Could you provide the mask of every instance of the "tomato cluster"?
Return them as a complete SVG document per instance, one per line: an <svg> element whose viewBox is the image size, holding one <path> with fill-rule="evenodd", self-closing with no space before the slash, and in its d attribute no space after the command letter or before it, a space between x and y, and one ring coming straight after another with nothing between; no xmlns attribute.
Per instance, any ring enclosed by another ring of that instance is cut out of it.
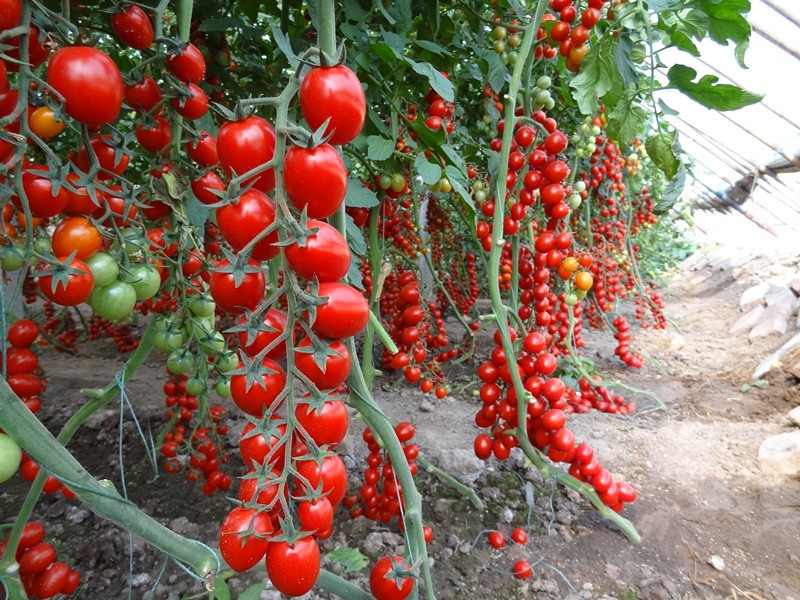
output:
<svg viewBox="0 0 800 600"><path fill-rule="evenodd" d="M44 542L45 530L39 522L27 522L24 527L18 543L15 557L19 565L19 574L27 596L33 600L51 598L59 594L67 596L73 594L80 583L80 574L72 569L65 563L57 560L57 551L51 544ZM0 545L0 558L4 554L8 540L6 538Z"/></svg>
<svg viewBox="0 0 800 600"><path fill-rule="evenodd" d="M558 51L560 55L566 58L566 68L574 73L578 71L589 48L587 44L592 30L602 17L601 11L606 4L606 0L589 0L588 4L580 14L579 23L574 24L578 17L577 9L572 0L550 0L549 6L558 16L548 13L542 21L555 22L547 34L543 28L539 30L539 39L548 39L558 45ZM554 50L548 57L552 59L555 55ZM542 51L547 53L547 47Z"/></svg>
<svg viewBox="0 0 800 600"><path fill-rule="evenodd" d="M39 339L39 328L36 323L28 319L19 319L9 327L6 337L9 346L4 355L0 360L4 369L7 383L14 392L34 414L39 412L41 405L40 393L46 389L46 381L39 365L38 356L31 350L31 346Z"/></svg>

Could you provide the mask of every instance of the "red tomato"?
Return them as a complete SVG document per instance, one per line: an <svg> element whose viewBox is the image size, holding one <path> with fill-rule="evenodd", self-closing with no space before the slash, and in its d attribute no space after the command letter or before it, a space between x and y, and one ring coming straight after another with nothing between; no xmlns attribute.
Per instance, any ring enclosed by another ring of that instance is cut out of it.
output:
<svg viewBox="0 0 800 600"><path fill-rule="evenodd" d="M270 407L273 402L284 389L286 382L286 376L280 365L273 360L265 357L261 365L266 371L259 380L248 382L247 374L236 374L231 376L230 383L231 395L234 401L242 411L261 418L264 409ZM244 365L240 363L238 368L242 369Z"/></svg>
<svg viewBox="0 0 800 600"><path fill-rule="evenodd" d="M284 181L287 195L294 206L301 212L305 207L308 217L315 219L327 218L335 213L344 201L347 185L347 174L345 166L337 150L329 144L323 144L312 149L295 146L290 147L285 156L284 169Z"/></svg>
<svg viewBox="0 0 800 600"><path fill-rule="evenodd" d="M4 31L12 28L18 25L21 19L23 7L22 4L22 0L3 0L0 3L0 31Z"/></svg>
<svg viewBox="0 0 800 600"><path fill-rule="evenodd" d="M124 91L124 97L127 104L139 112L150 112L161 100L163 96L161 89L155 80L148 75L144 75L141 81L125 86Z"/></svg>
<svg viewBox="0 0 800 600"><path fill-rule="evenodd" d="M243 478L238 493L239 500L246 502L251 502L254 498L257 503L266 507L273 503L280 490L280 485L277 480L280 476L280 471L277 469L273 469L265 476L259 476L256 471L249 471L247 476ZM275 503L273 507L269 512L275 514L279 512L281 508L280 503ZM284 486L284 494L288 499L288 488ZM259 483L259 477L261 477L261 483ZM273 459L273 463L278 462Z"/></svg>
<svg viewBox="0 0 800 600"><path fill-rule="evenodd" d="M317 542L313 537L309 536L297 540L293 547L286 541L273 542L270 547L266 559L266 569L270 580L275 588L280 592L290 596L298 596L308 593L313 587L317 580L320 570L320 552Z"/></svg>
<svg viewBox="0 0 800 600"><path fill-rule="evenodd" d="M27 348L12 348L8 350L5 363L7 376L13 376L15 375L34 372L38 365L38 357L31 351Z"/></svg>
<svg viewBox="0 0 800 600"><path fill-rule="evenodd" d="M37 395L42 390L42 381L35 375L24 373L8 377L7 382L9 386L15 394L21 398L25 398ZM28 461L32 464L32 461Z"/></svg>
<svg viewBox="0 0 800 600"><path fill-rule="evenodd" d="M192 141L186 143L186 149L188 154L197 164L208 167L216 165L219 161L216 139L205 130L200 131L201 139Z"/></svg>
<svg viewBox="0 0 800 600"><path fill-rule="evenodd" d="M501 532L497 531L491 531L488 535L488 540L490 545L495 549L499 549L505 547L506 542L505 536Z"/></svg>
<svg viewBox="0 0 800 600"><path fill-rule="evenodd" d="M191 181L191 187L192 191L199 201L204 204L214 204L220 202L222 198L212 193L212 190L224 191L225 187L220 178L215 171L208 171L197 179Z"/></svg>
<svg viewBox="0 0 800 600"><path fill-rule="evenodd" d="M411 567L398 554L393 556L385 556L379 559L372 568L370 572L369 584L372 595L378 600L403 600L409 596L413 590L414 580L411 576L405 578L390 574L394 572L410 571Z"/></svg>
<svg viewBox="0 0 800 600"><path fill-rule="evenodd" d="M91 127L99 127L115 121L119 114L123 99L123 82L119 69L111 58L100 50L87 46L71 46L58 49L49 60L47 68L47 83L64 97L66 113L78 121Z"/></svg>
<svg viewBox="0 0 800 600"><path fill-rule="evenodd" d="M193 44L189 43L186 48L167 58L167 66L178 79L183 82L198 83L205 78L206 70L206 62L200 50Z"/></svg>
<svg viewBox="0 0 800 600"><path fill-rule="evenodd" d="M306 500L299 502L297 509L297 516L303 529L307 531L321 533L325 532L332 527L334 514L333 508L328 498L323 497L314 501Z"/></svg>
<svg viewBox="0 0 800 600"><path fill-rule="evenodd" d="M312 405L298 402L295 408L295 417L317 446L329 445L333 449L344 439L348 431L349 419L346 407L342 400L336 399L324 403L320 409L314 409Z"/></svg>
<svg viewBox="0 0 800 600"><path fill-rule="evenodd" d="M51 544L40 542L24 552L19 562L19 571L21 575L32 575L43 572L49 565L55 561L56 556L56 552Z"/></svg>
<svg viewBox="0 0 800 600"><path fill-rule="evenodd" d="M246 571L257 564L264 557L270 544L269 540L257 536L262 535L266 536L272 532L272 525L268 514L251 509L240 507L236 507L230 511L221 524L219 538L220 553L225 561L234 571L241 572Z"/></svg>
<svg viewBox="0 0 800 600"><path fill-rule="evenodd" d="M88 189L77 184L81 176L75 173L70 173L65 178L76 191L67 190L69 199L67 205L62 212L69 215L91 215L101 206L102 191L94 190L90 193Z"/></svg>
<svg viewBox="0 0 800 600"><path fill-rule="evenodd" d="M92 273L88 266L80 259L74 258L68 266L82 272L82 274L69 274L66 283L60 281L53 289L53 275L39 276L39 286L44 295L57 304L65 306L73 306L83 303L90 295L94 285L94 281ZM63 263L67 257L57 257L58 261Z"/></svg>
<svg viewBox="0 0 800 600"><path fill-rule="evenodd" d="M69 200L69 194L64 185L60 186L57 193L53 193L49 170L44 165L34 165L27 168L22 175L23 188L33 217L44 218L51 217L59 213L66 207ZM18 197L14 197L14 204L21 208L21 202Z"/></svg>
<svg viewBox="0 0 800 600"><path fill-rule="evenodd" d="M310 280L316 277L320 283L331 282L336 282L346 275L349 269L351 260L351 254L348 244L341 234L334 227L324 222L310 219L307 223L309 230L316 228L319 230L307 238L305 246L301 247L295 243L285 248L285 256L290 267L300 276Z"/></svg>
<svg viewBox="0 0 800 600"><path fill-rule="evenodd" d="M167 149L172 140L172 132L170 123L161 116L156 116L154 124L150 125L141 124L136 126L135 133L137 139L142 147L148 152L152 154L157 154Z"/></svg>
<svg viewBox="0 0 800 600"><path fill-rule="evenodd" d="M517 543L523 545L527 544L528 540L528 535L522 528L516 528L512 531L511 536L512 540Z"/></svg>
<svg viewBox="0 0 800 600"><path fill-rule="evenodd" d="M117 157L117 149L113 146L114 142L110 135L104 135L102 136L93 136L90 141L90 145L98 160L101 171L97 176L101 179L109 179L116 175L121 175L127 167L130 161L130 155L125 152L121 152ZM76 166L83 172L88 172L90 165L86 149L82 147L75 161Z"/></svg>
<svg viewBox="0 0 800 600"><path fill-rule="evenodd" d="M19 348L26 348L32 345L38 339L39 333L39 327L32 321L28 319L19 319L12 324L9 328L7 336L9 343L13 346Z"/></svg>
<svg viewBox="0 0 800 600"><path fill-rule="evenodd" d="M330 119L325 132L331 134L330 143L339 145L349 143L357 137L363 126L366 114L366 99L361 83L353 71L343 65L331 67L317 67L310 70L303 79L299 92L300 105L303 116L312 130L318 130L326 120Z"/></svg>
<svg viewBox="0 0 800 600"><path fill-rule="evenodd" d="M273 126L261 117L252 115L242 120L224 123L220 128L217 135L217 147L220 164L228 175L233 176L232 171L237 175L243 175L253 169L271 160L274 155L276 138ZM254 181L254 187L262 192L267 193L275 187L275 175L273 169L269 169L245 182L245 186Z"/></svg>
<svg viewBox="0 0 800 600"><path fill-rule="evenodd" d="M275 339L284 333L286 326L287 318L285 313L271 307L263 318L263 330L261 326L252 343L248 344L248 335L247 331L242 331L238 332L238 338L241 348L251 357L259 353L272 343ZM282 341L269 351L266 356L274 360L282 360L286 355L286 342ZM246 323L246 318L242 317L238 323L242 324Z"/></svg>
<svg viewBox="0 0 800 600"><path fill-rule="evenodd" d="M261 271L257 262L251 259L246 266L253 271L245 273L244 277L239 286L235 283L233 273L224 271L231 268L230 263L227 259L222 259L212 272L209 283L211 295L219 308L228 312L236 313L241 312L241 308L255 309L263 298L266 287L266 283L263 271Z"/></svg>
<svg viewBox="0 0 800 600"><path fill-rule="evenodd" d="M44 571L38 574L34 579L32 588L34 594L37 598L44 599L51 598L60 593L67 583L70 571L69 566L63 562L54 562Z"/></svg>
<svg viewBox="0 0 800 600"><path fill-rule="evenodd" d="M218 208L216 212L217 224L224 239L237 251L242 249L253 239L274 223L276 211L275 206L271 199L259 190L251 188L244 192L239 198L237 203L231 203ZM251 258L257 261L269 260L279 253L279 247L275 245L280 239L276 228L256 244L251 254Z"/></svg>
<svg viewBox="0 0 800 600"><path fill-rule="evenodd" d="M30 25L28 38L29 42L29 57L28 61L33 69L44 63L51 51L49 44L45 44L46 38L35 25ZM19 47L20 43L19 36L15 36L4 41L4 43L12 47L4 52L8 58L14 59L7 62L6 66L8 70L15 72L19 70L18 62L20 59L20 54Z"/></svg>
<svg viewBox="0 0 800 600"><path fill-rule="evenodd" d="M172 99L171 102L176 112L185 118L194 120L203 117L208 111L209 101L207 96L203 90L194 83L190 83L187 92L190 96L177 97Z"/></svg>
<svg viewBox="0 0 800 600"><path fill-rule="evenodd" d="M299 370L307 377L321 390L335 389L344 382L349 374L351 365L351 358L346 346L340 340L332 340L327 343L327 356L323 353L321 357L324 361L322 369L316 362L312 350L312 342L307 336L297 344L295 350L295 363Z"/></svg>
<svg viewBox="0 0 800 600"><path fill-rule="evenodd" d="M112 28L121 41L130 47L139 50L143 50L147 48L152 44L154 37L154 31L151 23L143 9L135 5L131 5L128 9L116 14L111 17L111 22Z"/></svg>
<svg viewBox="0 0 800 600"><path fill-rule="evenodd" d="M309 456L299 458L297 464L297 472L307 480L312 489L317 489L320 483L322 484L322 492L329 500L334 508L340 504L347 490L347 474L345 466L341 458L337 454L324 457L321 466L317 464L316 460ZM311 490L303 489L303 493L307 493ZM294 481L299 484L300 478Z"/></svg>
<svg viewBox="0 0 800 600"><path fill-rule="evenodd" d="M326 301L316 308L316 318L311 328L319 335L326 338L339 339L351 337L361 332L369 320L369 306L363 295L357 290L345 284L337 282L320 283L318 293L320 298L327 297Z"/></svg>
<svg viewBox="0 0 800 600"><path fill-rule="evenodd" d="M274 424L278 419L274 417L266 420L258 430L253 423L249 422L245 425L239 443L239 447L242 458L248 468L257 468L268 460L270 465L282 470L286 451L285 442L281 439L285 434L287 426L283 423Z"/></svg>

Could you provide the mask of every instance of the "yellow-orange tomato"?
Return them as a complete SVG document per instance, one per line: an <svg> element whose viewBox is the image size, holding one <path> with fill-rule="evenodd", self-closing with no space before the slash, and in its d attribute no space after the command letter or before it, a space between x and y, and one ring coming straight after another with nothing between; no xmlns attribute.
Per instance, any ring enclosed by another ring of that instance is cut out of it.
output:
<svg viewBox="0 0 800 600"><path fill-rule="evenodd" d="M569 256L562 261L561 266L565 271L572 273L576 271L579 267L579 261L575 257Z"/></svg>
<svg viewBox="0 0 800 600"><path fill-rule="evenodd" d="M71 252L76 251L76 258L81 259L88 258L101 249L103 240L97 228L87 218L80 216L73 216L62 221L56 228L52 236L52 248L55 256L68 256Z"/></svg>
<svg viewBox="0 0 800 600"><path fill-rule="evenodd" d="M561 279L566 281L567 280L572 276L571 272L564 269L564 267L563 263L559 265L556 271L557 276Z"/></svg>
<svg viewBox="0 0 800 600"><path fill-rule="evenodd" d="M580 271L575 276L575 286L580 290L587 291L592 288L593 282L593 278L590 273L585 271Z"/></svg>
<svg viewBox="0 0 800 600"><path fill-rule="evenodd" d="M57 135L63 131L66 125L64 121L60 121L56 119L54 111L46 106L42 106L33 111L29 116L29 125L32 132L39 137L43 139L48 139Z"/></svg>

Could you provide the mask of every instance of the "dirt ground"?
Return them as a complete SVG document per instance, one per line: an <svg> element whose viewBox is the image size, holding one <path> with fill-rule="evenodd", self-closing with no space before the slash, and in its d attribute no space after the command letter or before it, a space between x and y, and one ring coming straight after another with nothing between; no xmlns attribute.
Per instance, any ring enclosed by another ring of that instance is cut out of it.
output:
<svg viewBox="0 0 800 600"><path fill-rule="evenodd" d="M649 397L634 397L641 411L630 419L601 414L575 415L569 423L580 439L592 442L605 466L637 487L639 499L624 510L643 538L641 545L632 545L614 526L602 521L588 503L519 465L476 464L472 457L473 417L478 402L469 395L470 368L458 367L450 374L454 388L468 387L440 402L389 378L376 386L376 398L394 420L413 418L423 455L467 479L487 506L478 514L462 496L422 470L419 478L426 522L434 527L436 537L429 547L438 598L647 599L800 599L800 480L768 476L761 472L755 457L764 438L790 429L785 413L800 403L798 380L778 369L766 377L767 386L742 391L757 363L795 332L750 344L745 336L733 337L727 332L738 315L738 298L751 280L726 268L700 282L680 272L664 292L673 326L665 331L640 331L636 341L654 361L639 371L625 369L612 357L607 335L587 333L588 351L612 380L655 392L667 406L659 411ZM159 575L165 558L134 539L132 568L129 572L127 534L103 522L78 503L45 496L35 511L64 559L84 575L78 597L93 600L127 597L129 580L132 598L200 597L201 587L172 563ZM148 463L133 422L126 416L122 453L129 496L149 514L179 532L216 546L217 525L231 504L221 494L208 498L180 476L156 475ZM109 342L82 347L81 371L75 371L76 361L49 351L41 359L50 380L41 419L55 431L76 408L80 388L104 386L123 362ZM118 411L110 409L92 419L69 447L93 474L119 482ZM357 545L371 559L403 546L398 531L338 513L336 533L322 549ZM154 354L127 390L143 429L154 433L163 422L163 355ZM527 546L512 545L501 551L489 551L483 531L496 528L509 533L514 526L528 527L532 536ZM0 522L11 520L27 488L18 476L0 489ZM353 484L357 485L363 451L357 422L344 449ZM521 582L508 575L513 562L523 557L534 564L534 578ZM254 572L229 581L234 593L264 576ZM764 260L746 266L753 278L770 265ZM367 570L346 576L365 585ZM234 457L228 471L238 475L243 469ZM261 598L281 597L268 588ZM482 343L480 354L486 355L491 347ZM326 561L326 566L341 573L341 568Z"/></svg>

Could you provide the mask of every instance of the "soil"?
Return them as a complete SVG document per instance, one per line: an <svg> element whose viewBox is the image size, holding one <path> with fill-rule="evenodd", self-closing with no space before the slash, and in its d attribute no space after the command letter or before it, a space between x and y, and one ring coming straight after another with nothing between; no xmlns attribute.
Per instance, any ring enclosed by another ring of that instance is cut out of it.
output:
<svg viewBox="0 0 800 600"><path fill-rule="evenodd" d="M477 491L487 508L477 512L462 495L421 469L418 479L424 499L424 520L436 530L430 547L437 598L645 599L650 600L713 598L790 600L800 598L800 479L769 476L759 469L756 452L765 438L791 429L785 413L800 403L800 389L795 378L778 369L766 376L766 386L743 391L757 363L795 332L750 344L745 336L733 337L727 332L737 317L739 297L750 282L740 269L716 270L702 282L681 271L664 291L672 326L664 331L642 330L635 341L654 360L640 370L625 369L613 356L608 334L586 332L587 352L610 379L656 393L666 407L660 411L652 398L625 392L640 408L635 417L623 417L594 413L572 416L570 424L579 439L592 443L606 468L635 486L640 498L623 512L643 537L635 546L577 495L555 487L514 456L504 466L491 461L485 466L470 459L476 430L472 422L478 401L470 396L471 367L455 367L449 375L456 393L439 402L388 376L376 385L376 398L393 420L413 419L422 453L434 463L449 465ZM82 585L75 597L94 600L128 597L143 598L201 597L202 587L171 562L162 573L165 557L133 539L133 566L129 568L129 535L92 514L78 502L44 496L36 510L61 558L82 573ZM120 483L119 456L123 456L128 494L143 510L176 531L215 546L219 523L231 504L223 495L204 497L199 484L152 470L130 412L126 412L120 452L117 410L112 407L95 416L68 447L92 474ZM41 359L50 380L41 419L54 432L78 406L81 388L104 386L123 362L109 341L81 346L80 371L74 358L48 351ZM163 355L154 354L126 390L146 438L154 437L163 422ZM401 551L402 539L396 528L351 518L343 511L338 514L336 532L322 550L357 545L372 561L387 551ZM28 487L18 476L0 488L0 522L11 520ZM530 529L528 545L511 544L501 551L489 551L484 530L497 529L509 533L516 525ZM357 422L343 449L353 485L358 485L364 453ZM523 558L534 564L534 577L522 582L510 576L511 564ZM234 597L248 585L265 579L262 573L249 573L228 580ZM747 267L751 276L761 276L771 263L754 261ZM244 471L234 451L227 470L237 476ZM479 345L479 359L492 349L487 334ZM344 574L365 587L367 572ZM326 560L326 567L342 574L343 568ZM280 597L268 588L261 598Z"/></svg>

